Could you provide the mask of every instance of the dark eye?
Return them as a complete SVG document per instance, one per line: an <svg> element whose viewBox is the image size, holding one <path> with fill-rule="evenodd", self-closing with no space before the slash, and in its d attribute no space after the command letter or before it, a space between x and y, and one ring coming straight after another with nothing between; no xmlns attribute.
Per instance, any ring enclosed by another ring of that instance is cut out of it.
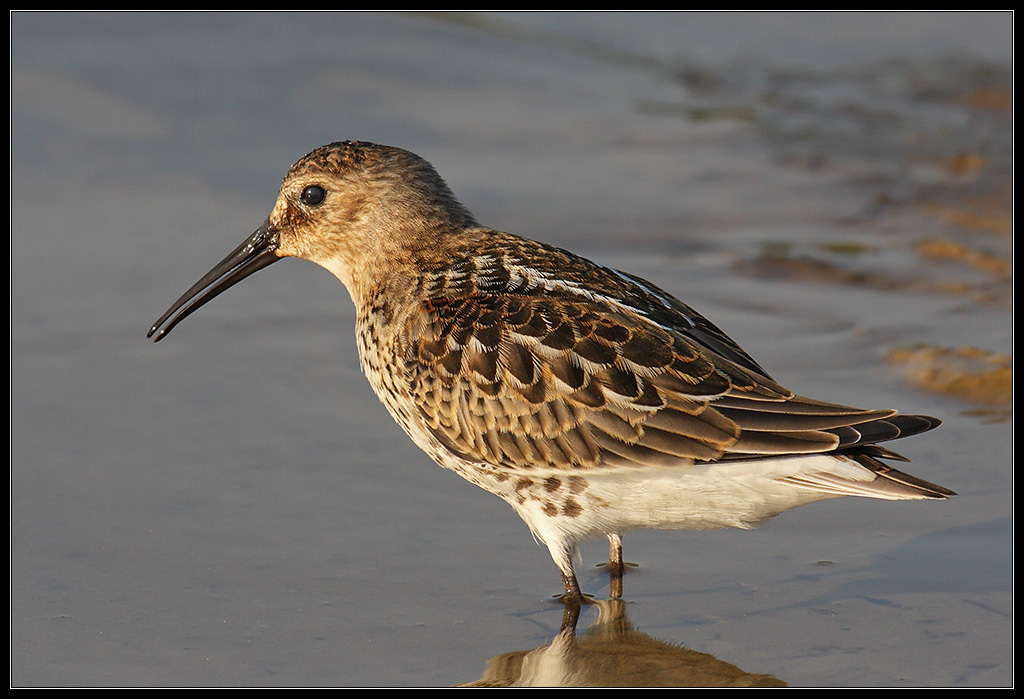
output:
<svg viewBox="0 0 1024 699"><path fill-rule="evenodd" d="M320 185L310 185L303 190L301 196L301 201L308 206L316 206L323 202L327 193Z"/></svg>

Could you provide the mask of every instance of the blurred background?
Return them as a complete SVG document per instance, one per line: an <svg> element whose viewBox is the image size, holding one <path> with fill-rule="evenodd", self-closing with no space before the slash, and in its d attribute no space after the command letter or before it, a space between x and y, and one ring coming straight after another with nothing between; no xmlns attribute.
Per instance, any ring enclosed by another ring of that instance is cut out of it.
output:
<svg viewBox="0 0 1024 699"><path fill-rule="evenodd" d="M961 493L949 502L891 503L848 499L805 506L750 532L641 532L625 536L625 617L634 634L614 637L612 666L634 670L683 646L771 682L824 686L1004 686L1012 683L1012 13L546 13L12 13L11 18L11 686L427 686L466 683L711 683L705 676L588 676L583 643L561 647L558 571L507 505L433 465L393 424L359 372L350 299L337 280L316 266L288 260L248 280L193 316L158 346L144 338L149 326L180 294L264 221L288 166L322 143L354 137L404 147L430 160L481 223L565 247L649 279L710 317L792 390L826 400L936 415L945 425L899 445L912 473ZM582 586L598 598L607 597L603 544L584 549ZM561 674L531 675L531 660L557 649ZM580 640L605 628L595 607L579 620Z"/></svg>

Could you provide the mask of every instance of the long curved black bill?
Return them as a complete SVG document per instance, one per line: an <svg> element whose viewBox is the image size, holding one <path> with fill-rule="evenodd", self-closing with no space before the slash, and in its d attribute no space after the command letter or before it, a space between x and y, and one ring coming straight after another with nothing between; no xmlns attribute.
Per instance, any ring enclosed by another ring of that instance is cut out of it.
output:
<svg viewBox="0 0 1024 699"><path fill-rule="evenodd" d="M147 334L155 342L161 340L179 323L201 307L232 286L256 272L281 259L276 253L278 245L278 236L270 228L268 220L244 242L190 288L158 319Z"/></svg>

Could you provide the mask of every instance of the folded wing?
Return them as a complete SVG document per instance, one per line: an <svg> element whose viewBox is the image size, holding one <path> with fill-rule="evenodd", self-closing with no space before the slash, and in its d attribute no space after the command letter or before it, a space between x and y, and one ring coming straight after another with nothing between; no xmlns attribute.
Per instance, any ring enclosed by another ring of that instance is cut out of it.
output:
<svg viewBox="0 0 1024 699"><path fill-rule="evenodd" d="M797 396L755 369L737 364L676 329L660 325L639 314L591 300L540 295L492 294L425 301L409 325L405 360L410 390L426 426L444 446L465 460L522 468L582 470L614 466L681 468L694 462L841 452L881 474L892 470L894 487L936 489L934 498L944 490L887 468L878 458L902 458L873 444L932 429L939 423L933 418L897 414L891 410L862 410ZM844 487L826 480L798 485L820 489Z"/></svg>

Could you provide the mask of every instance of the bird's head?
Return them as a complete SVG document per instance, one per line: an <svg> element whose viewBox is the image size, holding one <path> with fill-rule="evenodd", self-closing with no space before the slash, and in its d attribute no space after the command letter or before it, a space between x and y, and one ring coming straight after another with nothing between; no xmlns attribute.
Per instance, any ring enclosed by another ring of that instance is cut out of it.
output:
<svg viewBox="0 0 1024 699"><path fill-rule="evenodd" d="M148 336L158 341L183 319L241 280L287 256L310 260L334 273L355 296L375 279L387 273L386 263L408 258L414 250L436 248L444 238L474 225L471 214L459 203L433 167L417 155L399 148L355 141L330 143L309 153L291 167L281 185L275 205L266 221L246 240L184 293L152 327Z"/></svg>

